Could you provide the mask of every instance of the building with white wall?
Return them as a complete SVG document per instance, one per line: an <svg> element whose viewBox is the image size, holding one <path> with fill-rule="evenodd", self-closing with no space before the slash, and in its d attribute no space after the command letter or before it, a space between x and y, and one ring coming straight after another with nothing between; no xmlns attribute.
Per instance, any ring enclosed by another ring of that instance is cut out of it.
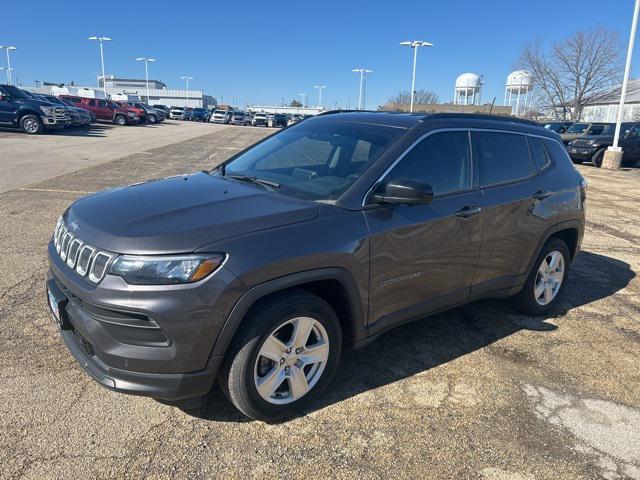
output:
<svg viewBox="0 0 640 480"><path fill-rule="evenodd" d="M615 122L617 119L617 115L621 92L621 85L609 91L593 97L583 109L581 121L600 122ZM640 79L635 79L628 82L622 121L640 121Z"/></svg>

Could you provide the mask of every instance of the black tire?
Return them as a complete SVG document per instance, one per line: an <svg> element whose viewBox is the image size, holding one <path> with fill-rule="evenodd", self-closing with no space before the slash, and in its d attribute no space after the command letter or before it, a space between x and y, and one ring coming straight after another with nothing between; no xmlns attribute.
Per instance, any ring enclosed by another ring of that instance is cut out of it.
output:
<svg viewBox="0 0 640 480"><path fill-rule="evenodd" d="M149 115L148 120L148 121L150 124L154 124L158 121L157 120L155 115Z"/></svg>
<svg viewBox="0 0 640 480"><path fill-rule="evenodd" d="M258 302L250 311L240 327L228 350L220 370L219 382L225 394L237 409L252 419L272 422L296 415L306 406L318 397L330 382L335 373L341 353L342 345L342 334L339 320L331 306L321 298L304 290L292 290L273 295L263 301ZM310 317L321 324L328 334L329 352L325 367L311 389L297 400L284 404L277 404L266 401L258 392L254 377L254 370L257 366L258 354L266 339L281 325L296 317Z"/></svg>
<svg viewBox="0 0 640 480"><path fill-rule="evenodd" d="M583 162L583 160L578 158L570 157L573 164L582 164Z"/></svg>
<svg viewBox="0 0 640 480"><path fill-rule="evenodd" d="M591 160L594 166L598 168L601 168L603 160L605 149L599 149L593 156Z"/></svg>
<svg viewBox="0 0 640 480"><path fill-rule="evenodd" d="M44 126L41 120L37 115L33 114L29 114L22 116L19 122L19 126L23 132L32 135L38 134L42 134L44 130Z"/></svg>
<svg viewBox="0 0 640 480"><path fill-rule="evenodd" d="M571 264L571 258L569 250L564 241L558 238L550 238L544 245L534 264L525 284L523 288L514 298L517 308L522 312L531 315L537 316L546 314L556 306L563 293L567 283ZM534 292L539 270L542 263L553 252L558 252L563 255L564 265L564 274L559 288L553 299L545 305L539 303Z"/></svg>
<svg viewBox="0 0 640 480"><path fill-rule="evenodd" d="M127 124L127 120L125 116L121 115L117 115L115 119L115 123L119 126L126 126Z"/></svg>

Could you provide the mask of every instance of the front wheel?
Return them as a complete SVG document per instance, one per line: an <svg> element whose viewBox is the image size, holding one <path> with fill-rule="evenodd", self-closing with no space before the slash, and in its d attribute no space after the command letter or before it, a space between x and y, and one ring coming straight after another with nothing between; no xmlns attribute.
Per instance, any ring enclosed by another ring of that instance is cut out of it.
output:
<svg viewBox="0 0 640 480"><path fill-rule="evenodd" d="M593 165L597 167L597 168L601 168L602 166L605 149L600 149L593 155L592 160Z"/></svg>
<svg viewBox="0 0 640 480"><path fill-rule="evenodd" d="M542 315L553 309L558 302L565 288L570 268L571 257L567 246L564 241L558 238L551 238L544 245L521 292L515 298L520 310L531 315Z"/></svg>
<svg viewBox="0 0 640 480"><path fill-rule="evenodd" d="M32 114L28 114L23 116L20 120L19 124L21 129L24 133L31 134L40 134L44 131L44 127L42 122L38 116Z"/></svg>
<svg viewBox="0 0 640 480"><path fill-rule="evenodd" d="M116 116L115 123L119 126L126 126L127 124L127 118L121 115L117 115L119 116Z"/></svg>
<svg viewBox="0 0 640 480"><path fill-rule="evenodd" d="M223 390L231 402L242 412L250 418L270 422L293 416L320 395L333 376L338 365L342 344L342 335L339 321L333 309L321 298L303 290L296 290L274 295L252 308L233 341L223 363L219 380Z"/></svg>
<svg viewBox="0 0 640 480"><path fill-rule="evenodd" d="M151 124L155 124L157 120L155 115L150 115L148 118L149 123Z"/></svg>

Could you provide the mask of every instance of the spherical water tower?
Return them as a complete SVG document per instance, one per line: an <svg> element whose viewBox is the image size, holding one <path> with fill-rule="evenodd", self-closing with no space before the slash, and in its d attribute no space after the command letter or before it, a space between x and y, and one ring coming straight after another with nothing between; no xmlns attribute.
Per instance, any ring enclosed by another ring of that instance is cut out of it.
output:
<svg viewBox="0 0 640 480"><path fill-rule="evenodd" d="M523 102L524 110L528 109L528 103L530 99L530 94L533 89L533 76L527 70L517 70L508 75L506 83L504 106L512 106L512 113L517 116L519 116L521 104L521 97L524 96ZM513 99L515 99L515 110L513 107Z"/></svg>
<svg viewBox="0 0 640 480"><path fill-rule="evenodd" d="M474 73L463 73L457 77L455 84L454 97L454 104L470 105L479 104L480 102L480 98L483 81L481 77Z"/></svg>

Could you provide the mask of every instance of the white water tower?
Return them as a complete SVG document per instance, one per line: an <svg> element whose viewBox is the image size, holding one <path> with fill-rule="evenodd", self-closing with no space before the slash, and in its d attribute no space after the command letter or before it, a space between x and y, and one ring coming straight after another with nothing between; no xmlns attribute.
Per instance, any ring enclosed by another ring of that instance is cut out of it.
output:
<svg viewBox="0 0 640 480"><path fill-rule="evenodd" d="M480 104L481 95L481 91L483 83L482 78L478 75L474 73L463 73L457 77L455 84L454 97L454 104L469 105Z"/></svg>
<svg viewBox="0 0 640 480"><path fill-rule="evenodd" d="M506 83L504 105L512 107L512 113L516 116L518 116L520 112L521 102L523 105L525 112L529 105L530 99L530 94L533 89L533 76L527 70L519 70L513 72L508 75ZM522 103L520 97L524 97ZM515 110L513 103L515 98Z"/></svg>

